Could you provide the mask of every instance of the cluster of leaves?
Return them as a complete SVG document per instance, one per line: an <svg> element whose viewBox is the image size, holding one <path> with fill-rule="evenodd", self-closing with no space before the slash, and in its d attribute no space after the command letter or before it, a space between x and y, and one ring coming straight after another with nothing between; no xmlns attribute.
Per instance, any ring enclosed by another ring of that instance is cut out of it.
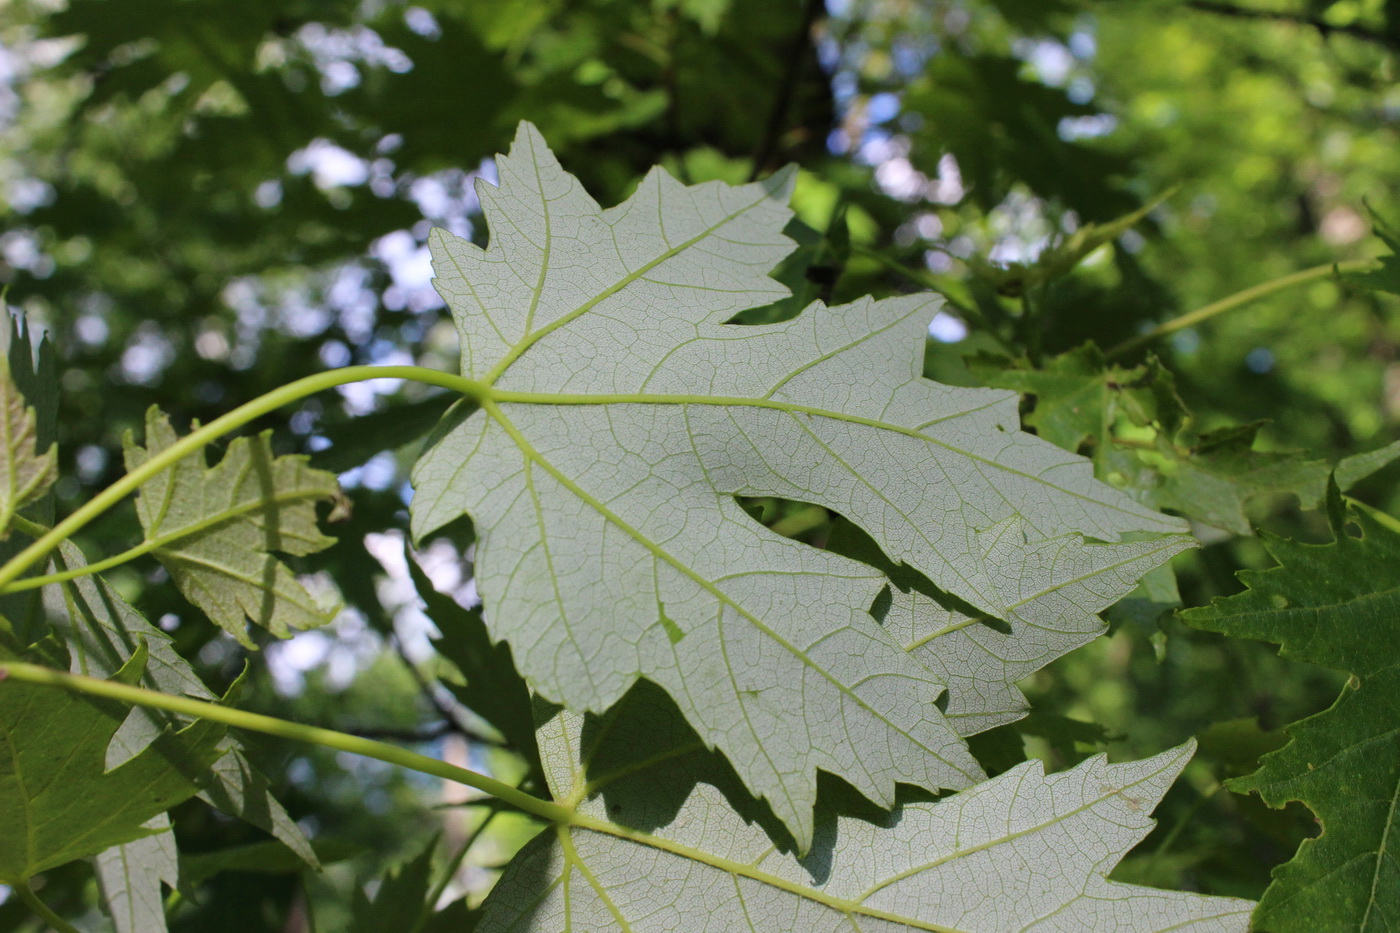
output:
<svg viewBox="0 0 1400 933"><path fill-rule="evenodd" d="M746 185L684 185L656 169L620 207L602 211L526 123L498 166L500 185L479 190L493 234L488 250L442 233L432 240L439 284L462 337L461 375L422 374L459 396L418 459L410 511L416 539L469 517L480 609L463 609L413 572L465 682L454 692L533 763L522 792L466 771L459 778L546 822L476 911L460 901L434 914L451 870L433 885L431 844L356 909L355 930L379 930L413 915L413 929L987 929L1245 930L1253 902L1110 882L1107 870L1151 829L1150 812L1191 757L1192 743L1139 762L1112 765L1100 754L1056 775L1036 761L1002 760L992 778L966 738L1017 722L1027 711L1015 682L1102 632L1098 616L1192 544L1184 523L1155 507L1236 532L1252 495L1278 489L1317 499L1328 468L1250 449L1251 430L1195 436L1160 364L1113 368L1091 347L1039 365L982 357L972 369L1035 398L1025 433L1013 391L946 386L921 377L923 335L941 300L928 295L810 307L776 323L734 323L735 316L788 295L767 273L787 254L789 174ZM277 555L312 555L332 543L317 527L315 504L336 499L335 478L294 455L274 456L267 435L235 439L212 469L202 462L211 427L181 439L153 409L143 446L127 439L127 478L50 530L36 519L52 477L51 427L19 401L8 407L7 505L15 528L40 539L0 571L10 592L41 591L37 611L4 628L4 666L0 876L57 923L29 886L39 872L90 855L119 930L164 929L161 885L182 883L167 811L192 795L267 830L312 868L318 857L219 721L409 763L419 760L342 734L278 724L234 710L237 682L218 705L190 665L97 571L151 553L187 599L238 641L251 646L248 624L281 636L329 619ZM1277 572L1250 578L1251 592L1190 616L1192 624L1313 646L1318 633L1279 633L1287 617L1325 603L1357 637L1326 634L1333 651L1305 654L1365 678L1328 716L1347 725L1309 725L1250 782L1273 804L1359 783L1366 808L1382 807L1396 764L1367 757L1366 745L1394 729L1385 680L1392 658L1367 654L1385 582L1374 573L1394 535L1362 515L1361 539L1349 539L1334 484L1335 575L1288 543L1270 544L1281 561L1315 567L1324 590ZM1317 808L1338 830L1287 867L1259 914L1281 930L1322 917L1385 916L1396 878L1367 812ZM131 489L145 539L130 551L90 566L67 534ZM799 500L841 516L823 549L776 534L746 513L740 497ZM10 365L50 413L54 386L17 330ZM1390 449L1339 463L1334 475L1356 479L1394 458ZM1300 761L1341 756L1358 764L1296 776ZM1369 894L1354 866L1359 848L1371 852ZM1317 889L1321 905L1298 908L1295 888ZM1149 601L1173 587L1169 577L1139 587ZM79 692L45 704L50 683Z"/></svg>
<svg viewBox="0 0 1400 933"><path fill-rule="evenodd" d="M1189 630L1167 610L1233 591L1232 569L1267 564L1252 524L1312 541L1326 523L1291 507L1323 502L1329 468L1355 495L1395 507L1392 487L1364 476L1392 452L1338 459L1388 439L1400 413L1392 386L1397 332L1387 303L1334 277L1152 344L1157 360L1112 350L1169 316L1298 268L1363 254L1361 201L1394 210L1393 5L1322 0L1267 9L1191 0L1132 5L1059 0L735 4L721 0L333 4L130 1L119 16L102 0L19 3L0 10L0 34L24 82L0 88L1 280L60 340L13 358L12 377L35 411L31 458L22 406L4 399L12 460L2 508L24 508L0 551L5 558L94 492L175 441L152 402L183 424L216 415L323 366L404 358L451 370L457 343L432 300L400 283L394 250L426 244L430 223L486 243L471 185L524 116L534 120L593 195L616 204L657 161L685 182L760 178L790 159L800 167L785 235L798 244L773 273L793 294L735 316L751 325L788 322L815 298L837 307L931 283L950 297L937 319L970 325L967 341L925 346L923 372L949 385L1020 391L1024 429L1091 460L1095 477L1146 508L1180 515L1207 546L1158 567L1104 612L1115 636L1096 642L1097 612L1155 560L1147 546L1112 586L1056 587L1080 551L986 536L982 574L1031 553L1048 583L1007 599L1008 580L970 580L975 599L913 567L845 515L851 503L779 475L720 504L726 531L745 517L863 567L851 591L889 580L854 617L911 649L902 669L989 775L1019 768L1029 752L1065 769L1101 751L1144 759L1199 733L1201 751L1157 812L1165 825L1115 870L1117 880L1255 899L1315 822L1303 806L1270 813L1254 797L1214 792L1216 776L1255 771L1259 752L1287 741L1274 727L1319 707L1341 681L1240 642ZM202 508L166 517L158 488L51 552L47 585L10 581L0 599L15 645L61 666L49 635L128 629L70 649L74 669L115 677L140 641L185 661L181 674L142 685L206 700L225 694L251 656L239 706L382 736L475 743L471 758L548 799L529 694L491 675L513 665L510 643L490 640L510 618L457 607L409 563L441 638L411 669L364 646L413 647L365 535L408 525L405 480L421 439L458 395L380 381L368 418L363 394L306 398L226 468L183 459L164 490L208 496L209 510L264 506L255 475L295 474L306 491L334 489L331 477L273 453L311 451L310 468L349 473L333 546L294 508L203 527ZM305 902L322 930L429 914L457 884L425 836L462 842L459 813L430 813L424 787L310 748L287 757L248 742L238 766L265 783L235 822L190 799L149 837L42 873L43 898L69 917L92 910L95 876L121 929L272 930ZM351 612L267 663L243 646L271 640L251 619L304 625L330 615L292 576L321 569ZM706 634L662 579L659 625L623 645L685 654ZM293 691L278 660L317 643L358 658L349 689L323 667ZM883 812L841 810L854 765L842 762L843 781L817 776L813 853L831 819L887 820ZM493 819L468 861L499 862L533 826L515 815ZM592 696L611 695L658 663L654 654L611 667ZM1264 895L1269 926L1324 927L1274 911L1302 876L1293 872ZM429 556L474 544L470 522L427 533ZM757 769L724 783L726 807L752 814ZM597 357L593 342L562 335L569 373ZM25 903L0 902L0 929L32 930ZM368 907L356 888L414 854ZM864 781L894 780L894 803L919 803L897 767ZM581 695L564 646L553 689ZM333 178L315 166L328 151L362 176ZM1394 263L1357 284L1394 290ZM792 831L765 815L769 837L796 849ZM688 687L704 668L671 671L671 688ZM1149 211L1146 196L1180 185L1181 193ZM742 751L742 730L725 729L717 744ZM1377 922L1382 904L1335 922ZM56 494L22 505L54 475ZM537 672L551 643L520 660ZM499 532L480 556L503 561ZM461 901L441 922L466 927ZM657 711L657 729L691 713ZM351 854L334 873L308 870ZM183 729L179 714L150 727ZM1015 428L1005 405L991 421Z"/></svg>

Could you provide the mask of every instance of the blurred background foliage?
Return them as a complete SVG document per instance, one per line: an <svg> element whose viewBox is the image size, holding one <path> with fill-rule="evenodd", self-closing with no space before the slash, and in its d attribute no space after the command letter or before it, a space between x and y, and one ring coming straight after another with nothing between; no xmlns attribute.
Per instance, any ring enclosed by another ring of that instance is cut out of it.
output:
<svg viewBox="0 0 1400 933"><path fill-rule="evenodd" d="M1326 526L1311 512L1319 474L1283 451L1329 462L1392 441L1400 418L1400 331L1394 299L1328 274L1105 360L1082 344L1108 349L1231 293L1311 266L1383 254L1368 212L1400 218L1400 3L1389 0L518 0L12 0L0 10L0 274L10 303L57 344L62 378L60 510L68 510L118 475L120 438L156 403L185 427L306 374L355 362L456 367L455 333L431 285L425 241L433 225L485 242L474 190L520 119L530 119L602 204L616 203L655 162L687 181L749 179L796 162L799 253L779 271L798 297L749 319L791 314L813 297L835 301L935 287L951 299L931 329L926 372L947 381L1002 384L1025 392L1028 424L1093 457L1101 476L1198 520L1206 548L1178 560L1176 585L1186 606L1237 590L1232 570L1267 562L1250 525L1317 540ZM1163 806L1158 830L1116 873L1126 880L1254 897L1315 824L1302 808L1276 812L1218 787L1281 741L1274 729L1327 705L1339 685L1331 673L1279 661L1269 648L1189 631L1173 619L1170 576L1109 613L1113 633L1029 680L1034 717L976 742L991 767L1034 753L1061 768L1097 750L1134 758L1202 734L1201 754ZM268 647L254 663L249 707L411 743L528 782L530 765L443 685L459 676L435 651L404 554L406 467L445 403L420 387L384 380L328 393L266 420L280 446L340 472L355 507L336 548L302 568L349 606L332 628ZM482 816L437 783L311 749L259 744L254 750L293 813L334 858L324 875L305 877L273 857L228 862L265 873L198 871L172 902L172 928L194 930L348 929L351 896L441 832L456 845ZM152 562L114 575L114 581L222 689L247 656L181 601ZM525 820L501 816L475 846L448 896L480 897L496 865L529 835ZM264 840L194 801L174 813L182 850L194 857ZM417 556L434 585L470 604L469 528L452 529ZM802 504L755 500L750 510L783 533L825 546L833 516ZM95 900L91 871L78 864L50 874L46 899L63 912ZM133 513L118 511L80 539L89 556L116 553L137 536ZM1205 522L1171 478L1208 474L1225 490ZM1381 471L1353 492L1379 508L1399 507L1395 470ZM15 899L0 905L0 929L34 929ZM1090 238L1088 229L1150 205L1140 221Z"/></svg>

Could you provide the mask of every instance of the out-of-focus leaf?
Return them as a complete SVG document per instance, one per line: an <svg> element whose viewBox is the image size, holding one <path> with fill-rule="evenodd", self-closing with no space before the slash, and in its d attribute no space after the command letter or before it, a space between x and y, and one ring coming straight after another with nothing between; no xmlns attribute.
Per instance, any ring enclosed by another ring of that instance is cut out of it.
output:
<svg viewBox="0 0 1400 933"><path fill-rule="evenodd" d="M1370 289L1400 295L1400 235L1382 218L1372 208L1371 213L1375 235L1381 239L1390 250L1390 254L1379 257L1381 264L1380 268L1367 272L1347 275L1345 279Z"/></svg>
<svg viewBox="0 0 1400 933"><path fill-rule="evenodd" d="M1345 511L1334 485L1327 506L1335 540L1329 545L1312 545L1266 535L1262 540L1279 567L1239 573L1248 590L1183 614L1184 621L1197 628L1279 644L1281 656L1348 672L1354 678L1329 710L1288 725L1289 744L1264 756L1258 772L1229 781L1231 790L1257 793L1273 808L1298 800L1314 811L1322 823L1321 836L1303 841L1293 859L1276 869L1255 915L1256 928L1281 933L1324 930L1383 931L1400 912L1400 867L1392 850L1400 831L1400 656L1400 535L1360 510ZM1357 537L1347 529L1351 522L1360 530Z"/></svg>
<svg viewBox="0 0 1400 933"><path fill-rule="evenodd" d="M34 408L28 405L11 375L7 360L0 358L0 539L7 535L14 515L22 508L42 498L57 478L57 444L52 442L41 454L37 446L37 419Z"/></svg>
<svg viewBox="0 0 1400 933"><path fill-rule="evenodd" d="M182 854L179 859L181 884L189 889L222 872L238 872L276 874L293 873L308 869L308 862L281 842L259 842L205 853ZM319 864L326 865L342 861L364 853L364 847L353 843L335 840L325 840L314 843L314 854Z"/></svg>
<svg viewBox="0 0 1400 933"><path fill-rule="evenodd" d="M1334 473L1337 485L1345 491L1357 483L1400 459L1400 441L1396 441L1384 446L1347 457L1337 463Z"/></svg>
<svg viewBox="0 0 1400 933"><path fill-rule="evenodd" d="M1134 211L1102 224L1084 224L1061 242L1049 246L1031 263L1015 262L1003 265L993 265L974 256L964 260L972 272L992 286L1000 294L1017 296L1067 275L1096 249L1124 234L1173 193L1169 191Z"/></svg>
<svg viewBox="0 0 1400 933"><path fill-rule="evenodd" d="M38 449L49 449L56 443L59 394L57 363L52 341L42 336L35 342L32 330L23 316L12 316L8 322L8 367L10 375L34 412L35 444ZM11 594L0 594L0 613L13 624L21 644L33 643L47 633L47 626L40 611L40 593L34 590ZM53 522L53 496L49 493L24 510L27 517L46 525ZM14 557L28 542L23 539L0 539L0 564ZM36 567L27 572L32 575L43 568Z"/></svg>
<svg viewBox="0 0 1400 933"><path fill-rule="evenodd" d="M431 884L432 861L437 842L435 835L415 857L391 869L381 880L372 901L358 888L353 894L352 921L347 933L399 933L407 929L433 905L425 905Z"/></svg>
<svg viewBox="0 0 1400 933"><path fill-rule="evenodd" d="M905 93L904 106L922 115L922 126L914 136L913 163L931 177L937 176L940 157L947 152L955 157L970 198L987 209L997 205L1018 179L1042 197L1058 200L1089 221L1107 221L1136 209L1133 199L1115 187L1113 179L1127 170L1129 163L1121 157L1082 142L1066 141L1057 133L1060 120L1094 114L1095 107L1070 100L1065 91L1022 76L1023 63L1011 57L992 54L962 54L950 46L931 59L920 78L912 82Z"/></svg>
<svg viewBox="0 0 1400 933"><path fill-rule="evenodd" d="M243 645L253 648L245 618L281 637L329 622L338 610L319 605L273 552L306 556L335 542L318 530L315 503L333 499L339 490L334 474L309 468L303 455L273 456L268 432L254 438L235 438L216 467L205 468L202 453L185 458L141 485L136 505L150 551L162 562L183 594ZM137 445L130 435L124 438L125 465L130 472L176 442L177 436L166 417L153 406L147 413L145 446Z"/></svg>
<svg viewBox="0 0 1400 933"><path fill-rule="evenodd" d="M331 441L331 446L312 454L309 461L315 468L340 473L362 464L377 452L397 449L424 437L439 420L455 397L449 394L441 394L417 401L393 406L387 409L320 428L319 434Z"/></svg>
<svg viewBox="0 0 1400 933"><path fill-rule="evenodd" d="M1147 505L1183 514L1200 523L1242 535L1252 533L1247 507L1258 496L1294 494L1304 509L1320 505L1331 467L1322 460L1305 459L1296 452L1260 451L1254 445L1261 423L1234 426L1200 434L1193 431L1190 414L1177 395L1174 380L1154 358L1134 368L1108 364L1097 347L1087 345L1045 361L1040 367L985 353L969 358L969 368L988 384L1016 390L1034 398L1034 407L1024 420L1043 437L1068 450L1087 450L1101 479L1114 479ZM1336 466L1337 481L1346 489L1400 457L1399 443L1343 459ZM1156 584L1160 595L1168 595L1165 575Z"/></svg>

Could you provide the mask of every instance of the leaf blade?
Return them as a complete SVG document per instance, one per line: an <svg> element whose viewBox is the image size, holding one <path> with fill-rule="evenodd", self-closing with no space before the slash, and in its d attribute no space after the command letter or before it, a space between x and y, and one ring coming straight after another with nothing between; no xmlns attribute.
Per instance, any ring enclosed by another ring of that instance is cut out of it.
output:
<svg viewBox="0 0 1400 933"><path fill-rule="evenodd" d="M1191 743L1145 761L1110 766L1101 755L1070 771L1046 777L1030 761L975 788L934 803L911 803L877 823L825 812L813 852L802 860L776 849L751 812L731 810L733 779L715 757L699 750L682 725L641 700L596 721L558 710L541 721L540 742L554 797L578 805L577 821L545 830L512 864L486 901L477 933L575 928L595 930L907 930L1106 929L1243 931L1251 902L1142 888L1106 881L1108 867L1152 827L1147 815L1191 755ZM652 768L636 762L641 736L661 736L645 752L665 763Z"/></svg>
<svg viewBox="0 0 1400 933"><path fill-rule="evenodd" d="M878 535L881 549L980 610L1028 630L1041 620L1022 606L1022 552L1063 537L1068 548L1113 547L1128 533L1178 533L1185 527L1094 481L1089 463L1019 431L1014 395L941 386L920 378L923 336L939 302L926 296L809 309L789 322L745 327L726 324L737 312L786 293L765 274L787 251L786 177L737 187L714 183L687 187L654 170L624 204L603 212L559 165L526 123L499 167L501 187L479 187L493 233L487 250L434 234L435 267L462 337L462 373L480 384L478 405L450 415L414 469L413 530L417 538L466 512L478 528L476 575L494 640L506 639L531 686L575 709L603 710L645 676L679 697L705 742L725 750L754 790L775 804L804 845L809 839L818 768L839 775L884 807L893 804L896 783L955 788L974 783L982 772L933 702L948 686L869 617L885 578L872 567L780 538L747 518L733 496L772 495L826 505ZM995 567L978 550L997 540Z"/></svg>
<svg viewBox="0 0 1400 933"><path fill-rule="evenodd" d="M268 433L254 438L235 438L217 466L206 468L201 455L186 458L142 484L136 506L146 536L145 545L161 561L182 593L245 647L254 647L246 629L245 618L281 637L330 622L338 609L320 606L274 552L301 556L324 549L335 541L319 532L314 504L335 498L339 489L333 474L306 466L306 456L273 456ZM130 472L175 442L176 435L165 415L153 406L147 413L145 446L126 436L123 443L126 467Z"/></svg>
<svg viewBox="0 0 1400 933"><path fill-rule="evenodd" d="M1285 727L1290 743L1262 758L1259 771L1227 783L1233 791L1256 792L1273 808L1299 800L1315 812L1324 827L1321 836L1303 841L1292 860L1276 868L1255 917L1260 926L1283 933L1323 928L1383 930L1400 909L1400 870L1390 850L1400 830L1400 747L1396 741L1400 712L1400 582L1400 536L1359 510L1344 511L1335 483L1328 496L1334 542L1316 546L1265 535L1261 540L1280 565L1269 570L1240 572L1246 591L1181 614L1192 627L1280 644L1282 656L1350 672L1355 679L1329 709ZM1360 538L1345 531L1349 520L1360 526Z"/></svg>

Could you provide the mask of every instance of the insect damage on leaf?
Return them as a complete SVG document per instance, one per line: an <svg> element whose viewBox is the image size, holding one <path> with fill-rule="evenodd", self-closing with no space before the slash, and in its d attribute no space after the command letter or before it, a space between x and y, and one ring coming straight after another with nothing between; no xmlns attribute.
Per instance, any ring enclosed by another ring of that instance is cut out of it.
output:
<svg viewBox="0 0 1400 933"><path fill-rule="evenodd" d="M336 540L321 533L317 525L316 504L324 500L338 501L338 485L334 474L308 467L304 455L273 456L268 432L258 436L235 438L216 467L207 468L200 453L183 459L141 485L136 504L148 547L166 568L182 593L243 645L254 647L246 629L245 618L281 637L331 621L338 609L321 605L274 554L309 555L327 547ZM145 446L137 445L129 434L124 439L125 465L130 472L175 443L177 436L166 416L154 407L148 411Z"/></svg>
<svg viewBox="0 0 1400 933"><path fill-rule="evenodd" d="M890 807L897 781L933 788L962 788L982 778L980 769L934 702L950 685L869 616L886 577L872 566L784 539L751 520L733 496L774 496L828 506L870 533L888 558L914 567L943 591L1022 632L1040 625L1085 632L1094 613L1065 596L1028 600L1047 578L1077 568L1109 602L1134 582L1106 569L1143 558L1141 544L1116 543L1129 533L1170 534L1185 527L1094 480L1088 462L1019 431L1012 393L942 386L920 377L924 334L942 299L920 295L829 308L817 302L790 322L747 326L726 324L739 312L787 294L767 273L794 245L783 235L790 174L739 187L715 182L685 187L657 168L626 203L605 212L562 170L534 128L523 124L510 154L498 160L500 188L478 185L492 240L486 250L438 231L431 240L439 289L452 308L475 406L450 413L414 470L413 531L419 537L467 513L477 527L476 577L492 637L507 640L531 687L575 710L604 710L642 676L670 691L705 742L724 751L750 788L767 799L804 848L810 841L817 769L839 775L872 800ZM1176 536L1159 560L1190 541Z"/></svg>

